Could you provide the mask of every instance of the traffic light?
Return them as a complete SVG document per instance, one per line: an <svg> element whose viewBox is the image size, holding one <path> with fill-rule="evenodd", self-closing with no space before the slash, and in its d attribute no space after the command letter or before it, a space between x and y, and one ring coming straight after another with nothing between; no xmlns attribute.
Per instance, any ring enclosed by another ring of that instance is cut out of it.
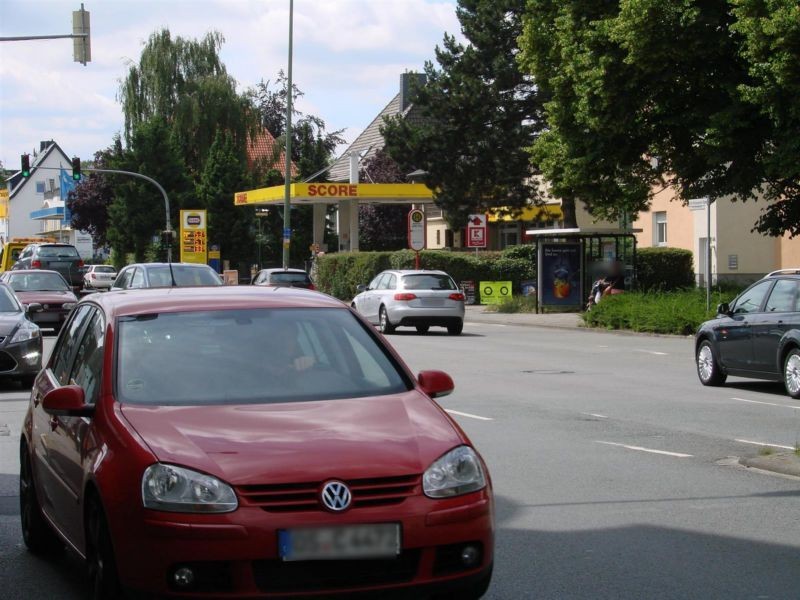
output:
<svg viewBox="0 0 800 600"><path fill-rule="evenodd" d="M29 178L31 173L30 164L30 156L27 154L21 154L21 173L24 178Z"/></svg>
<svg viewBox="0 0 800 600"><path fill-rule="evenodd" d="M175 238L175 230L163 230L161 233L162 243L166 246L170 246L173 242Z"/></svg>
<svg viewBox="0 0 800 600"><path fill-rule="evenodd" d="M86 66L87 62L91 62L90 19L90 12L85 10L82 3L79 11L73 11L73 48L74 62L78 62Z"/></svg>
<svg viewBox="0 0 800 600"><path fill-rule="evenodd" d="M81 177L81 168L80 159L77 157L73 157L71 162L72 166L72 178L76 181L80 181Z"/></svg>

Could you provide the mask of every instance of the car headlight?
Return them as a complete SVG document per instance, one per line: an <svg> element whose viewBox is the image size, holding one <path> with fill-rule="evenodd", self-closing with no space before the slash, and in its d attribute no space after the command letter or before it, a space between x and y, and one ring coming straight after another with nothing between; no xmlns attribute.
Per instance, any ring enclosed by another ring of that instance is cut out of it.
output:
<svg viewBox="0 0 800 600"><path fill-rule="evenodd" d="M20 326L10 341L12 344L26 341L40 337L40 328L32 322L26 321Z"/></svg>
<svg viewBox="0 0 800 600"><path fill-rule="evenodd" d="M62 304L62 308L65 310L69 310L73 309L76 305L76 303L72 302L67 302Z"/></svg>
<svg viewBox="0 0 800 600"><path fill-rule="evenodd" d="M430 498L440 498L456 496L480 490L486 486L486 480L480 458L474 450L467 446L459 446L448 452L432 464L425 472L423 476L423 492Z"/></svg>
<svg viewBox="0 0 800 600"><path fill-rule="evenodd" d="M142 480L142 495L144 507L163 511L196 513L222 513L234 511L238 506L236 495L231 487L215 477L172 465L155 463L145 470Z"/></svg>

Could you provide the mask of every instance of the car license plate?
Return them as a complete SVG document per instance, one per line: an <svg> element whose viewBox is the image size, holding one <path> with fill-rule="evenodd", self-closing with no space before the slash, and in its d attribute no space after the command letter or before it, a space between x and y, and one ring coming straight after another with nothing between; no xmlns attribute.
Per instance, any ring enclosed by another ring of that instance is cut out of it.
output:
<svg viewBox="0 0 800 600"><path fill-rule="evenodd" d="M70 263L69 262L57 261L52 261L54 262L49 262L49 266L53 268L60 268L69 267Z"/></svg>
<svg viewBox="0 0 800 600"><path fill-rule="evenodd" d="M431 308L438 307L443 307L445 304L445 300L441 298L422 298L420 303L422 307L427 307Z"/></svg>
<svg viewBox="0 0 800 600"><path fill-rule="evenodd" d="M395 557L400 553L400 524L375 524L278 530L279 554L283 561L386 558Z"/></svg>

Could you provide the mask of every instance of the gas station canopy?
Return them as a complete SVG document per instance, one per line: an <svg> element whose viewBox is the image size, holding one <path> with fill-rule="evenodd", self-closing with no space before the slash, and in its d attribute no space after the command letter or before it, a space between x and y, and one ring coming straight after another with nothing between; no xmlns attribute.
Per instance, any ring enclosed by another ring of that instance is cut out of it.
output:
<svg viewBox="0 0 800 600"><path fill-rule="evenodd" d="M295 205L312 204L334 204L344 200L355 200L364 204L382 203L389 204L414 204L433 203L433 193L426 185L417 183L405 184L338 183L296 183L290 185L290 203ZM281 185L235 193L233 202L236 206L274 204L285 202L285 187Z"/></svg>

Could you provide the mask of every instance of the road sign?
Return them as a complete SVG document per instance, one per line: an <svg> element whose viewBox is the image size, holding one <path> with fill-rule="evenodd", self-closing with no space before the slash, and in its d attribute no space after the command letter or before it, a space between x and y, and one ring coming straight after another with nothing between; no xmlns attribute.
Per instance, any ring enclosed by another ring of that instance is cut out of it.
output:
<svg viewBox="0 0 800 600"><path fill-rule="evenodd" d="M416 251L420 251L424 249L426 244L426 237L424 211L417 209L412 209L408 214L408 238L409 248Z"/></svg>
<svg viewBox="0 0 800 600"><path fill-rule="evenodd" d="M467 227L467 242L466 246L469 248L485 248L487 245L487 218L485 214L475 214L469 216Z"/></svg>
<svg viewBox="0 0 800 600"><path fill-rule="evenodd" d="M512 294L512 282L508 281L480 281L479 286L481 304L487 305L492 304L500 304L506 299L511 298Z"/></svg>
<svg viewBox="0 0 800 600"><path fill-rule="evenodd" d="M207 218L206 210L180 210L180 258L181 262L186 262L203 264L207 264L207 230L206 226Z"/></svg>

